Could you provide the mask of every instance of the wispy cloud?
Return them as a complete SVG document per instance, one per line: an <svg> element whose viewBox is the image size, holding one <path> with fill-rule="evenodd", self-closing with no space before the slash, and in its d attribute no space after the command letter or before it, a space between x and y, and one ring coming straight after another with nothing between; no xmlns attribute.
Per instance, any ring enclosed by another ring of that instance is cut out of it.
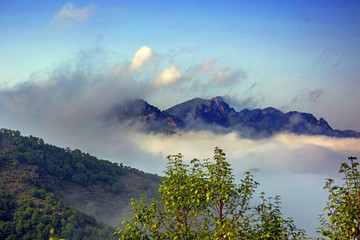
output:
<svg viewBox="0 0 360 240"><path fill-rule="evenodd" d="M242 71L232 71L228 68L224 68L217 71L217 72L214 78L214 80L215 84L222 87L226 87L231 86L235 84L241 79L246 79L247 75L246 76L246 72Z"/></svg>
<svg viewBox="0 0 360 240"><path fill-rule="evenodd" d="M309 101L314 102L316 103L319 98L323 93L324 91L321 89L317 89L313 91L311 91L308 93L308 97Z"/></svg>
<svg viewBox="0 0 360 240"><path fill-rule="evenodd" d="M313 106L317 104L320 98L324 93L324 90L320 88L315 88L317 89L310 90L306 90L304 89L300 90L298 94L292 99L288 102L293 106L296 105L311 105ZM283 108L286 110L289 110L289 108L292 106L284 106ZM294 109L290 109L291 110L293 110Z"/></svg>
<svg viewBox="0 0 360 240"><path fill-rule="evenodd" d="M68 2L57 12L56 12L52 21L54 23L65 23L69 24L73 22L82 21L88 20L92 16L96 9L96 5L94 4L89 4L82 8L76 8L74 3L70 2Z"/></svg>

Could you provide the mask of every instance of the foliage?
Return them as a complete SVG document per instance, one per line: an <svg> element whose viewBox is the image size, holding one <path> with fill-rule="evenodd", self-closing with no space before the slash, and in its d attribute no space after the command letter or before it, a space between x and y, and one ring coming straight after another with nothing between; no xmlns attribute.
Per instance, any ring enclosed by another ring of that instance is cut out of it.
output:
<svg viewBox="0 0 360 240"><path fill-rule="evenodd" d="M324 216L320 216L321 226L319 230L320 234L331 239L360 239L360 174L358 169L359 163L355 161L357 157L349 157L350 165L346 163L343 163L340 168L339 173L344 174L344 182L342 186L334 185L334 179L328 179L324 189L329 190L329 195L327 205L324 211L326 211L328 216L327 220Z"/></svg>
<svg viewBox="0 0 360 240"><path fill-rule="evenodd" d="M44 143L42 139L31 136L27 137L21 136L20 132L4 129L0 129L0 164L1 186L4 190L0 190L0 239L48 239L50 228L56 229L54 238L77 239L113 239L114 228L99 223L92 217L64 204L61 191L63 186L72 186L76 184L83 186L93 185L102 186L116 193L126 190L120 177L129 173L146 178L154 182L159 182L160 178L154 175L144 173L138 170L108 161L98 159L88 154L83 153L79 150L64 149Z"/></svg>
<svg viewBox="0 0 360 240"><path fill-rule="evenodd" d="M294 223L293 219L283 219L281 211L281 205L280 196L276 196L275 198L265 198L265 195L262 191L260 198L262 202L261 204L255 207L255 225L252 232L252 239L306 239L305 231L301 229L297 229Z"/></svg>
<svg viewBox="0 0 360 240"><path fill-rule="evenodd" d="M2 189L0 189L0 221L9 221L10 219L8 213L12 211L15 207L15 203L14 203L9 195Z"/></svg>
<svg viewBox="0 0 360 240"><path fill-rule="evenodd" d="M84 153L77 149L73 150L69 148L60 148L46 143L40 138L32 136L27 137L21 136L20 132L6 129L0 129L0 159L8 160L15 168L21 163L38 166L40 175L50 174L54 178L60 181L70 181L82 186L86 187L93 183L100 182L106 185L107 189L113 190L115 194L124 191L124 187L120 186L119 177L128 173L132 173L140 176L144 176L152 180L159 182L160 178L155 175L145 173L136 169L125 166L105 160L101 160L87 153ZM25 175L21 177L25 181L29 177ZM3 151L5 149L8 151Z"/></svg>
<svg viewBox="0 0 360 240"><path fill-rule="evenodd" d="M133 210L133 217L123 221L124 227L115 231L121 239L291 239L305 239L304 231L296 229L292 220L284 220L280 210L278 198L275 205L270 202L261 194L263 202L258 207L251 207L250 202L258 184L248 171L239 184L235 184L234 177L230 164L226 162L225 154L221 149L215 148L214 155L214 162L207 159L202 162L196 159L191 161L191 167L183 162L181 154L169 156L169 161L162 184L159 188L159 202L152 200L149 206L143 197L139 202L132 200Z"/></svg>
<svg viewBox="0 0 360 240"><path fill-rule="evenodd" d="M24 200L18 204L4 190L0 189L0 239L48 239L50 229L57 229L57 233L55 234L55 238L64 238L68 240L74 239L114 239L113 234L114 228L96 223L95 217L89 216L63 204L60 197L44 192L43 189L37 189L33 188L30 191L35 200ZM44 197L51 200L51 202L56 201L55 205L43 200Z"/></svg>

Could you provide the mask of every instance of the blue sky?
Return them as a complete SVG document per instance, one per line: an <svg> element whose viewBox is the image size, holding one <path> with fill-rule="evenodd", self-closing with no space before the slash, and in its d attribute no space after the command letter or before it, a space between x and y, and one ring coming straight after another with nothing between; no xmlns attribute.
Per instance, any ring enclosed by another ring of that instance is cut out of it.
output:
<svg viewBox="0 0 360 240"><path fill-rule="evenodd" d="M45 141L64 147L78 148L102 158L118 161L145 171L162 173L167 155L181 152L189 158L211 157L213 147L217 145L225 150L237 173L258 167L267 193L282 194L285 211L314 236L318 218L327 197L321 190L326 177L333 177L340 163L350 155L359 155L360 144L358 139L336 139L324 137L283 135L263 140L240 139L235 133L221 136L206 132L169 136L152 136L129 132L122 128L104 128L98 117L113 105L126 98L142 98L163 109L195 97L208 98L221 95L236 109L274 107L284 111L294 110L313 113L317 118L324 117L334 129L360 129L360 1L293 1L287 0L211 1L32 1L0 0L0 127L18 129L24 134L42 137Z"/></svg>

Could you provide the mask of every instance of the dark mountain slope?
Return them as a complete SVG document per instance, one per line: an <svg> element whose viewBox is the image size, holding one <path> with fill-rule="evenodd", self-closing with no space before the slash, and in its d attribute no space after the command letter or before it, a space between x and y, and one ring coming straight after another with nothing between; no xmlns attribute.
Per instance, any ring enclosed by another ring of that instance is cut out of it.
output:
<svg viewBox="0 0 360 240"><path fill-rule="evenodd" d="M154 196L155 190L160 182L160 178L155 175L147 174L132 168L102 160L77 150L64 149L44 143L42 139L34 137L22 137L18 131L0 129L0 191L1 201L5 203L0 205L0 239L19 239L47 239L50 228L54 228L59 237L70 239L113 239L114 228L97 223L96 219L115 226L119 225L122 214L126 212L130 199L144 193ZM95 218L78 211L74 207L91 214L96 217Z"/></svg>
<svg viewBox="0 0 360 240"><path fill-rule="evenodd" d="M287 127L290 132L293 132L299 134L306 134L323 135L334 136L334 132L333 130L326 121L322 118L321 117L318 121L312 114L306 113L302 113L294 111L286 113L286 114L289 119L289 124Z"/></svg>
<svg viewBox="0 0 360 240"><path fill-rule="evenodd" d="M181 119L186 119L190 113L191 116L195 114L195 110L196 108L201 106L203 103L207 101L207 100L199 98L195 98L191 100L189 100L187 101L174 106L173 107L166 110L166 112Z"/></svg>
<svg viewBox="0 0 360 240"><path fill-rule="evenodd" d="M270 107L263 109L253 109L255 110L244 109L238 113L233 121L237 129L241 132L250 132L250 130L254 130L250 133L257 135L267 136L271 136L271 135L279 132L284 131L284 127L289 123L288 119L284 113L274 108Z"/></svg>
<svg viewBox="0 0 360 240"><path fill-rule="evenodd" d="M198 98L188 101L182 104L177 105L165 111L166 112L184 120L184 119L189 121L189 117L196 121L200 123L207 124L213 124L221 126L226 128L232 126L231 121L234 116L235 112L234 108L230 108L228 104L224 102L223 97L216 97L209 100L205 100Z"/></svg>

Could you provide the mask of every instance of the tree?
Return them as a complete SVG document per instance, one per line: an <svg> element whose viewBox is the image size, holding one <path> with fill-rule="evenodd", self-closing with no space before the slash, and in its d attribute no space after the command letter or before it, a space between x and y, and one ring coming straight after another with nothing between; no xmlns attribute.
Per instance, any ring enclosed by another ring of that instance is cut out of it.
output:
<svg viewBox="0 0 360 240"><path fill-rule="evenodd" d="M305 231L301 229L297 229L294 223L294 220L290 218L288 219L283 219L281 211L281 205L280 196L276 196L275 198L265 198L265 195L262 191L260 198L262 203L254 208L256 213L254 223L255 221L255 225L253 229L251 239L306 239Z"/></svg>
<svg viewBox="0 0 360 240"><path fill-rule="evenodd" d="M258 207L251 207L250 202L258 184L250 173L246 172L244 177L239 184L235 184L235 180L230 165L226 160L224 151L215 147L213 162L206 158L203 162L197 159L191 160L191 167L183 162L181 154L168 156L169 162L163 178L163 184L159 186L158 197L159 201L153 200L149 206L143 196L140 201L132 200L133 210L133 216L128 220L123 221L124 228L119 228L115 231L121 239L255 239L304 239L305 235L303 231L296 228L291 220L284 220L281 215L280 208L266 201L266 198L262 195L263 202Z"/></svg>
<svg viewBox="0 0 360 240"><path fill-rule="evenodd" d="M324 188L329 191L329 195L327 205L324 210L327 212L327 220L324 216L320 216L321 226L319 230L320 234L331 239L360 239L360 174L358 168L359 163L355 161L357 157L349 157L350 165L346 163L343 163L340 168L339 173L344 174L344 182L342 186L334 185L334 179L328 179Z"/></svg>

